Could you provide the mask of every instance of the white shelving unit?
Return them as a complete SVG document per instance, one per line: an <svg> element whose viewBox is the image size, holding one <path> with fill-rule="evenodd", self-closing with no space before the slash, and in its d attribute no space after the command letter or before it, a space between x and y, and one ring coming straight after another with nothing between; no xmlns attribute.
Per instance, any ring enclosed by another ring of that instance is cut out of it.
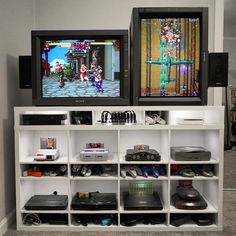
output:
<svg viewBox="0 0 236 236"><path fill-rule="evenodd" d="M33 231L104 231L184 231L188 230L205 231L215 231L222 230L223 172L223 149L224 127L224 109L220 106L188 106L184 107L172 106L163 106L143 107L138 107L15 107L15 144L16 196L17 229ZM124 210L123 204L122 193L128 190L129 183L135 180L152 181L154 190L158 192L163 204L163 211L133 211ZM117 194L118 205L117 210L105 211L81 211L70 209L72 198L77 191L89 191L112 192ZM204 210L180 210L175 208L170 197L175 193L178 180L193 180L193 185L202 195L206 200L209 206ZM52 194L55 190L59 194L68 195L68 209L61 211L29 211L23 208L25 204L34 194ZM181 146L188 145L203 146L212 152L212 158L209 162L193 161L180 162L172 160L170 156L170 146ZM120 167L129 164L163 164L166 168L167 174L158 178L138 176L137 178L127 177L123 179L120 175ZM104 164L116 166L117 175L106 177L99 176L81 177L72 177L71 172L72 164ZM211 178L199 176L188 178L171 175L171 168L172 164L208 164L214 166L215 175ZM132 148L137 144L146 144L160 153L162 161L156 162L131 162L125 161L125 153L128 148ZM104 125L98 122L101 118L101 114L103 110L115 111L134 110L137 116L137 125ZM32 164L43 165L54 165L63 164L67 165L68 172L66 176L44 177L23 177L22 173ZM84 162L79 159L79 153L86 143L103 142L109 149L109 160L104 162L98 161L93 161ZM54 161L34 161L33 155L39 148L41 137L56 137L57 144L60 154L59 160ZM56 225L42 224L38 226L23 225L23 216L28 213L47 214L65 214L68 218L68 225ZM21 116L25 114L67 114L67 119L64 125L23 125ZM120 224L122 216L126 214L163 214L166 220L163 224L151 225L138 224L133 227L125 227ZM116 214L118 221L118 225L102 226L90 224L86 227L76 225L74 217L81 214ZM199 226L192 222L176 228L170 224L172 214L190 214L209 214L213 215L214 223L210 226ZM71 111L92 111L93 125L72 125L70 119ZM163 111L167 116L167 125L145 125L145 111ZM178 125L175 118L200 118L204 120L203 125Z"/></svg>

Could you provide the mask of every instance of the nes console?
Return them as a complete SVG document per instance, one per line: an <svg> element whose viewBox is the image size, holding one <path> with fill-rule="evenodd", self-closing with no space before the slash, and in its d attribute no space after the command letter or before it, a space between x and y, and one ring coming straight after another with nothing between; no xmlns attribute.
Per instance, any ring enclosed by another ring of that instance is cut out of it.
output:
<svg viewBox="0 0 236 236"><path fill-rule="evenodd" d="M177 147L171 147L171 157L176 161L209 161L211 157L211 152L206 149L202 147L196 146L181 146Z"/></svg>
<svg viewBox="0 0 236 236"><path fill-rule="evenodd" d="M58 149L39 149L37 153L34 156L34 160L39 161L53 161L57 159L58 159L59 155L59 153Z"/></svg>

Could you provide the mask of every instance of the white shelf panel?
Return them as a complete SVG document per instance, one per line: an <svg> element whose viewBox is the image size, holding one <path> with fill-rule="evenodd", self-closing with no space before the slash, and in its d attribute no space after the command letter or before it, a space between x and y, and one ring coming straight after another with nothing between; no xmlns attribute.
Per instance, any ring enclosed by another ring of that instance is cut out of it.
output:
<svg viewBox="0 0 236 236"><path fill-rule="evenodd" d="M210 203L205 199L208 205L209 206L205 209L201 210L184 210L175 208L175 207L171 201L170 206L170 213L218 213L217 209Z"/></svg>
<svg viewBox="0 0 236 236"><path fill-rule="evenodd" d="M94 231L102 231L113 230L117 231L118 227L119 226L113 225L107 226L103 226L96 224L91 224L91 223L86 226L78 225L76 225L75 223L70 225L72 226L70 227L76 228L77 230L77 228L82 231L91 231L89 230Z"/></svg>
<svg viewBox="0 0 236 236"><path fill-rule="evenodd" d="M135 181L139 180L150 181L155 181L168 180L168 177L164 176L160 176L157 178L150 176L146 177L140 176L136 176L138 177L134 178L130 176L126 176L125 178L121 177L120 176L120 181Z"/></svg>
<svg viewBox="0 0 236 236"><path fill-rule="evenodd" d="M117 214L118 212L118 210L70 210L70 213L73 214Z"/></svg>
<svg viewBox="0 0 236 236"><path fill-rule="evenodd" d="M217 180L220 179L216 176L211 177L197 176L191 177L175 176L170 176L170 180L206 180L206 181L210 180L208 181L213 180Z"/></svg>
<svg viewBox="0 0 236 236"><path fill-rule="evenodd" d="M195 124L197 125L170 125L170 129L173 130L217 130L224 129L223 125L215 124L205 124L201 125Z"/></svg>
<svg viewBox="0 0 236 236"><path fill-rule="evenodd" d="M46 213L45 214L49 213L50 214L54 213L57 214L57 213L59 214L63 213L67 214L69 213L68 209L66 210L27 210L23 208L22 210L21 208L21 213L39 213L37 214L44 213L42 214Z"/></svg>
<svg viewBox="0 0 236 236"><path fill-rule="evenodd" d="M56 180L60 181L62 180L66 180L69 178L67 177L57 176L53 177L47 176L36 177L32 176L29 176L25 177L20 177L21 182L22 181L33 180L37 181L46 180Z"/></svg>
<svg viewBox="0 0 236 236"><path fill-rule="evenodd" d="M219 164L219 161L215 160L217 159L212 158L208 161L176 161L171 158L170 160L170 164Z"/></svg>
<svg viewBox="0 0 236 236"><path fill-rule="evenodd" d="M48 130L56 130L63 131L68 130L68 126L66 125L21 125L17 127L20 131L23 130L35 131Z"/></svg>
<svg viewBox="0 0 236 236"><path fill-rule="evenodd" d="M118 180L118 176L110 176L104 177L106 176L102 177L104 176L92 176L86 177L80 176L76 177L70 176L70 180L75 180L73 181L80 180L89 180L93 181L100 180L106 180L104 181L111 180Z"/></svg>
<svg viewBox="0 0 236 236"><path fill-rule="evenodd" d="M148 214L163 213L167 213L168 212L165 208L162 210L124 210L124 208L122 204L121 204L119 212L123 214L123 213L128 214L139 214L139 213L143 214L147 213Z"/></svg>
<svg viewBox="0 0 236 236"><path fill-rule="evenodd" d="M35 161L33 156L29 156L27 157L22 160L20 160L20 164L67 164L68 162L68 157L64 156L61 156L57 159L53 161Z"/></svg>

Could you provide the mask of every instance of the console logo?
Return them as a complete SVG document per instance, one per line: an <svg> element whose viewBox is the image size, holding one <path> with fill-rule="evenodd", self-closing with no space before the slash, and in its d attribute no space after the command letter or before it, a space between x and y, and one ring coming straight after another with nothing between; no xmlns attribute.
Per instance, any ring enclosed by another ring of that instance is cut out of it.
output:
<svg viewBox="0 0 236 236"><path fill-rule="evenodd" d="M76 103L85 103L85 100L75 100Z"/></svg>

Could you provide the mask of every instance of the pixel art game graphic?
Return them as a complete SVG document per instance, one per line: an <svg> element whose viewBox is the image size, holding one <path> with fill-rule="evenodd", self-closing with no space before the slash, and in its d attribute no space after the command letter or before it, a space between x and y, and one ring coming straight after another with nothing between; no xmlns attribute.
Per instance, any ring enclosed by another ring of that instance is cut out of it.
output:
<svg viewBox="0 0 236 236"><path fill-rule="evenodd" d="M142 19L141 22L141 96L145 97L156 96L199 96L199 80L200 58L200 22L199 18L170 18L158 19L154 18L152 19Z"/></svg>
<svg viewBox="0 0 236 236"><path fill-rule="evenodd" d="M120 44L120 40L56 40L54 41L45 41L41 44L42 82L42 98L69 97L120 97L120 91Z"/></svg>

